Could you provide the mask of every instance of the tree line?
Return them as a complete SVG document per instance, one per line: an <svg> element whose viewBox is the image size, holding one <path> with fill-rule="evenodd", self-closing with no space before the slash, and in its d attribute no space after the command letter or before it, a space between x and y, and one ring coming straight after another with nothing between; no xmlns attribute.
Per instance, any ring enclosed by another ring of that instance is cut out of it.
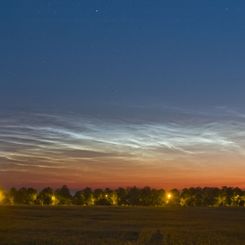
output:
<svg viewBox="0 0 245 245"><path fill-rule="evenodd" d="M92 189L88 187L76 192L72 193L66 185L54 190L48 186L40 191L33 188L29 188L23 187L18 189L12 188L8 191L0 190L0 204L5 205L71 205L92 206L96 205L119 206L167 206L214 207L226 206L235 207L245 207L245 191L237 187L224 187L220 188L212 187L206 187L202 188L198 187L185 188L182 190L173 189L170 191L166 191L162 189L156 189L148 187L140 188L135 187L111 189L110 188L100 189Z"/></svg>

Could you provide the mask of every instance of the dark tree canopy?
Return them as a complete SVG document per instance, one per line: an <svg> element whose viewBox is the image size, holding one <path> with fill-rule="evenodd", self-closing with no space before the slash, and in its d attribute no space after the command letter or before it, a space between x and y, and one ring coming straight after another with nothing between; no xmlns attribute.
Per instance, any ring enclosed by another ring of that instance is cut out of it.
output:
<svg viewBox="0 0 245 245"><path fill-rule="evenodd" d="M245 191L237 187L227 187L225 186L221 188L203 187L205 188L197 187L185 188L182 190L173 189L168 192L162 189L157 189L149 187L139 188L135 186L126 188L121 187L114 190L109 188L102 189L98 188L94 190L88 187L81 190L77 191L72 195L68 187L65 185L55 191L51 188L47 187L38 192L38 191L33 188L29 188L23 187L19 189L12 188L8 191L0 190L0 204L11 205L79 205L84 206L101 205L105 205L109 206L113 205L126 206L184 206L197 207L201 206L206 207L218 207L222 206L239 207L245 206Z"/></svg>

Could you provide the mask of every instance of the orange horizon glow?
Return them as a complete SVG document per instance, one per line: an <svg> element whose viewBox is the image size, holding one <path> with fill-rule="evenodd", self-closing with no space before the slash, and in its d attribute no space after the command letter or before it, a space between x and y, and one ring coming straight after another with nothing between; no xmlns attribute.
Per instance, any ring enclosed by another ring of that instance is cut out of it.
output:
<svg viewBox="0 0 245 245"><path fill-rule="evenodd" d="M20 186L31 186L38 187L53 186L57 187L65 184L74 189L85 187L120 187L137 186L142 187L147 186L167 189L176 188L181 189L185 187L198 186L202 187L207 186L237 186L245 189L245 181L244 177L245 169L245 151L243 150L242 131L243 124L234 125L227 122L197 125L160 123L119 123L98 121L94 119L72 118L61 116L48 115L49 120L55 118L55 123L51 121L52 126L30 124L17 121L7 125L5 124L0 127L5 142L2 146L1 154L0 185L5 187ZM46 115L38 115L36 121L48 120ZM54 124L58 122L58 126Z"/></svg>

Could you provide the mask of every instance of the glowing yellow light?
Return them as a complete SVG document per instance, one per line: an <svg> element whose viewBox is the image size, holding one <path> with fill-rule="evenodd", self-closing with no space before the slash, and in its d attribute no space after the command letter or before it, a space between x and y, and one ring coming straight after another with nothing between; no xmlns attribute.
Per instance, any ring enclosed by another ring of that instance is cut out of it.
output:
<svg viewBox="0 0 245 245"><path fill-rule="evenodd" d="M37 194L33 194L32 197L32 198L34 202L37 198Z"/></svg>
<svg viewBox="0 0 245 245"><path fill-rule="evenodd" d="M171 199L172 198L172 194L170 193L167 194L167 199Z"/></svg>
<svg viewBox="0 0 245 245"><path fill-rule="evenodd" d="M117 196L114 192L111 198L112 199L112 203L113 205L117 205L118 202L117 197Z"/></svg>
<svg viewBox="0 0 245 245"><path fill-rule="evenodd" d="M51 197L52 205L58 204L57 203L57 199L53 194Z"/></svg>
<svg viewBox="0 0 245 245"><path fill-rule="evenodd" d="M4 198L4 194L1 190L0 192L0 204L3 200Z"/></svg>
<svg viewBox="0 0 245 245"><path fill-rule="evenodd" d="M105 198L108 198L108 194L107 195L106 193Z"/></svg>

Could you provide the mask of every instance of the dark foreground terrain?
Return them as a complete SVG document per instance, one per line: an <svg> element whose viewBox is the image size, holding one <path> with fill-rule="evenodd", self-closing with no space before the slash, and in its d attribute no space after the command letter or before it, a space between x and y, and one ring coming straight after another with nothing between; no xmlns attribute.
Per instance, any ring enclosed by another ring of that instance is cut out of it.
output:
<svg viewBox="0 0 245 245"><path fill-rule="evenodd" d="M245 244L245 208L150 208L128 207L90 207L28 207L0 207L0 245L6 245L18 244L25 245L39 245L43 244L48 245L98 245L102 244L107 245L134 245L147 244L151 245L158 244L201 244L205 245L212 244L228 245Z"/></svg>

